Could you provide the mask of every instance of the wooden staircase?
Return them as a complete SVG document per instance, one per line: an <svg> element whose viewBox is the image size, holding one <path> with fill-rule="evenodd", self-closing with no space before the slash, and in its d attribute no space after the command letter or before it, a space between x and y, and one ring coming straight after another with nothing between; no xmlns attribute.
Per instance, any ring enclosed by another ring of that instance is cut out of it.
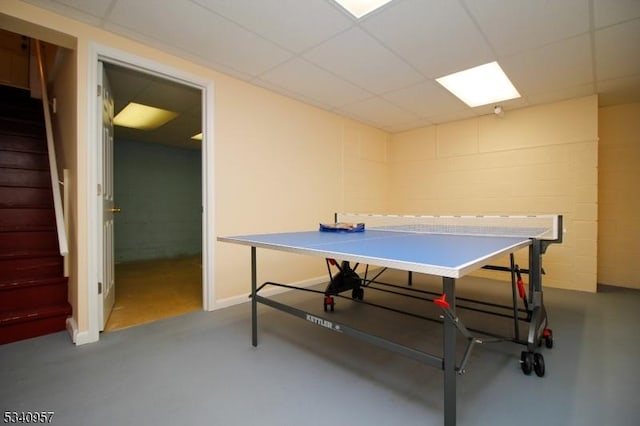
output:
<svg viewBox="0 0 640 426"><path fill-rule="evenodd" d="M59 252L54 210L42 105L40 100L30 98L28 91L0 85L0 344L7 343L60 331L66 329L66 319L71 313L67 292L67 279L63 273L63 259Z"/></svg>

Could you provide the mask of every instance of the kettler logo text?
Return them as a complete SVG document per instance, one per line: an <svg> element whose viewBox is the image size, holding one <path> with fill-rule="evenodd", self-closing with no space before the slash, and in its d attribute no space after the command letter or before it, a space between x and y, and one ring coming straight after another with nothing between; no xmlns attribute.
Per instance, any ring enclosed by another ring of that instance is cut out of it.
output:
<svg viewBox="0 0 640 426"><path fill-rule="evenodd" d="M311 322L315 324L335 331L341 332L340 326L339 325L335 325L331 322L327 320L308 314L306 314L306 320Z"/></svg>

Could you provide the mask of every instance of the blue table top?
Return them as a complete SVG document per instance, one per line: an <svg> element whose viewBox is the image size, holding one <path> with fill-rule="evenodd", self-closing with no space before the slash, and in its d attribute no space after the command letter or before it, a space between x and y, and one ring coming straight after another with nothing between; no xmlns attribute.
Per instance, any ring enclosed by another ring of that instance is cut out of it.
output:
<svg viewBox="0 0 640 426"><path fill-rule="evenodd" d="M323 232L315 231L261 234L225 237L218 237L220 241L229 242L263 248L331 258L447 277L459 278L489 263L493 259L515 251L531 244L531 239L523 237L498 237L382 231L376 230L366 230L362 232Z"/></svg>

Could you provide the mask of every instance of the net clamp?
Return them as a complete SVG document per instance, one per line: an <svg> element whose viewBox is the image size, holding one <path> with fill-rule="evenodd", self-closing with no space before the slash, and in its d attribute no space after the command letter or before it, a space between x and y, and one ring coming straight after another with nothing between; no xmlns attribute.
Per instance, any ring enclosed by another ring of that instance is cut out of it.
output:
<svg viewBox="0 0 640 426"><path fill-rule="evenodd" d="M448 303L446 300L446 294L442 294L441 296L433 300L434 303L444 309L446 309L450 307L449 301Z"/></svg>

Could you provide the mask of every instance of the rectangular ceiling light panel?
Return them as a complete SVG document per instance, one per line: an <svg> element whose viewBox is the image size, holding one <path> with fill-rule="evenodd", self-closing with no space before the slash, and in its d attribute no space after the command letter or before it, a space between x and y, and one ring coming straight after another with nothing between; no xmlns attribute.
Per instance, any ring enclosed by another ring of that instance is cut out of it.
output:
<svg viewBox="0 0 640 426"><path fill-rule="evenodd" d="M393 0L335 0L337 3L358 19L379 8Z"/></svg>
<svg viewBox="0 0 640 426"><path fill-rule="evenodd" d="M163 125L177 117L178 113L171 111L145 105L131 102L114 117L114 124L118 126L133 128L143 130L153 130Z"/></svg>
<svg viewBox="0 0 640 426"><path fill-rule="evenodd" d="M436 79L439 83L469 106L474 107L521 97L519 93L496 61L486 64L455 73Z"/></svg>

